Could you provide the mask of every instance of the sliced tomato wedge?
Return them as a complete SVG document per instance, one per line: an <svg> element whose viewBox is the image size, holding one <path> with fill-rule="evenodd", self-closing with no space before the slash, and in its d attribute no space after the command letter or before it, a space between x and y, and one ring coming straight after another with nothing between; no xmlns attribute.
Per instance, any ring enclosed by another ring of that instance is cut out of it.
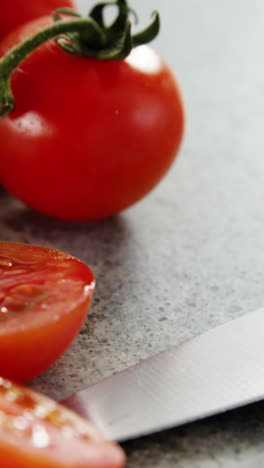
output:
<svg viewBox="0 0 264 468"><path fill-rule="evenodd" d="M95 284L92 272L85 264L73 257L56 250L25 244L1 241L0 246L0 373L6 377L22 382L27 381L38 375L54 363L71 343L79 331L86 317L91 300Z"/></svg>
<svg viewBox="0 0 264 468"><path fill-rule="evenodd" d="M0 377L0 455L1 467L6 468L120 468L124 466L125 457L123 451L114 443L105 441L95 427L72 412L48 398L29 389L15 385L8 380Z"/></svg>

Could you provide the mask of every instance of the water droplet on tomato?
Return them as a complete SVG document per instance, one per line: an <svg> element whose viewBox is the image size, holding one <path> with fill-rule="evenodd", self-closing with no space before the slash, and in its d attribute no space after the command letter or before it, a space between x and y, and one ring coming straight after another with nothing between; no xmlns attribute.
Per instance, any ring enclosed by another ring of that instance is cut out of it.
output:
<svg viewBox="0 0 264 468"><path fill-rule="evenodd" d="M78 432L72 427L70 426L66 426L61 429L61 434L62 434L64 438L68 439L72 439L77 437L78 436Z"/></svg>
<svg viewBox="0 0 264 468"><path fill-rule="evenodd" d="M0 387L7 389L12 387L12 385L10 381L5 379L1 377L0 378Z"/></svg>
<svg viewBox="0 0 264 468"><path fill-rule="evenodd" d="M18 416L14 418L13 422L14 428L20 431L24 431L30 427L30 423L25 417L21 416Z"/></svg>
<svg viewBox="0 0 264 468"><path fill-rule="evenodd" d="M20 394L20 392L19 392L13 387L6 393L5 397L9 402L13 402L17 400L19 398Z"/></svg>
<svg viewBox="0 0 264 468"><path fill-rule="evenodd" d="M32 431L32 443L34 447L39 448L45 448L49 446L51 441L50 437L45 427L41 424L35 424Z"/></svg>
<svg viewBox="0 0 264 468"><path fill-rule="evenodd" d="M34 410L35 415L39 418L43 419L48 417L48 415L56 409L56 403L52 401L51 402L43 404L41 403L36 406Z"/></svg>
<svg viewBox="0 0 264 468"><path fill-rule="evenodd" d="M84 288L84 292L85 296L86 294L90 294L91 291L92 293L95 287L95 282L93 282L89 285L86 285Z"/></svg>

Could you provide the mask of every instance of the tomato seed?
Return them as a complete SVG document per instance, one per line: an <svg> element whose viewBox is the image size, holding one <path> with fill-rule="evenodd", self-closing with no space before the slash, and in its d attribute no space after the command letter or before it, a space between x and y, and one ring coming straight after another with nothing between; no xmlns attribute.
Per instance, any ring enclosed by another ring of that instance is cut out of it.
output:
<svg viewBox="0 0 264 468"><path fill-rule="evenodd" d="M8 270L3 272L4 275L8 275L8 276L20 274L28 272L24 269L16 269L18 270L11 269L13 270Z"/></svg>
<svg viewBox="0 0 264 468"><path fill-rule="evenodd" d="M22 284L18 286L15 286L17 287L11 289L10 292L11 294L27 296L28 297L36 296L36 295L40 294L41 290L41 288L34 285L26 284Z"/></svg>
<svg viewBox="0 0 264 468"><path fill-rule="evenodd" d="M0 257L0 264L1 266L12 267L13 265L13 264L10 260L6 259Z"/></svg>
<svg viewBox="0 0 264 468"><path fill-rule="evenodd" d="M2 305L1 309L7 309L7 312L4 313L6 313L9 311L16 311L20 310L26 306L28 304L21 300L21 299L10 296L6 296L6 297L3 302Z"/></svg>

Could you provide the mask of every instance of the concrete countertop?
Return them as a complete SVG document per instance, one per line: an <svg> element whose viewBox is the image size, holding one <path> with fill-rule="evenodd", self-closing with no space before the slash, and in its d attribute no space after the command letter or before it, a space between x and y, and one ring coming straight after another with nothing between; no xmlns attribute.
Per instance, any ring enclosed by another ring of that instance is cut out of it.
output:
<svg viewBox="0 0 264 468"><path fill-rule="evenodd" d="M155 46L171 65L181 85L186 105L187 125L185 141L179 158L172 171L156 190L141 203L115 218L98 223L78 224L62 223L37 215L3 193L1 197L0 233L2 239L34 243L61 249L79 257L90 265L97 277L97 288L90 317L71 349L47 372L33 382L34 387L56 397L60 398L116 372L146 357L219 324L263 305L264 236L264 129L264 2L260 0L219 0L151 1L131 0L131 4L142 13L143 21L147 21L150 11L155 8L160 10L163 21L162 33ZM264 447L264 402L201 422L125 444L128 455L128 468L237 468L258 468L263 465ZM80 0L82 7L92 3Z"/></svg>

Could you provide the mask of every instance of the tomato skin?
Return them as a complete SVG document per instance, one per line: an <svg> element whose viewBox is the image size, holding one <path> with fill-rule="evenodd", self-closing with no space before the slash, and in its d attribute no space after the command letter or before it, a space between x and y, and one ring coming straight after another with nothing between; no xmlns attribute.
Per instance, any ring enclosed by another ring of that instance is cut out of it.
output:
<svg viewBox="0 0 264 468"><path fill-rule="evenodd" d="M0 372L7 377L22 382L27 381L38 375L52 365L69 346L79 331L86 317L94 288L94 278L89 268L79 260L55 250L24 244L1 241L0 247Z"/></svg>
<svg viewBox="0 0 264 468"><path fill-rule="evenodd" d="M62 52L53 40L35 51L13 74L12 85L17 104L15 111L0 122L0 146L2 183L8 191L32 208L50 216L68 220L94 220L114 215L137 202L153 189L165 174L174 160L181 143L184 123L182 99L178 87L170 70L161 58L148 46L137 47L126 60L117 62L102 61L84 57L74 57ZM50 19L42 18L17 30L2 43L0 50L2 54L33 32L50 23Z"/></svg>
<svg viewBox="0 0 264 468"><path fill-rule="evenodd" d="M19 26L36 18L46 15L50 14L56 9L62 7L68 7L73 8L75 7L74 3L70 0L5 0L1 6L0 25L0 41L8 34Z"/></svg>
<svg viewBox="0 0 264 468"><path fill-rule="evenodd" d="M122 450L114 443L105 441L103 437L92 424L84 420L71 411L42 395L24 387L18 386L0 376L0 459L2 468L120 468L124 466L125 456Z"/></svg>

